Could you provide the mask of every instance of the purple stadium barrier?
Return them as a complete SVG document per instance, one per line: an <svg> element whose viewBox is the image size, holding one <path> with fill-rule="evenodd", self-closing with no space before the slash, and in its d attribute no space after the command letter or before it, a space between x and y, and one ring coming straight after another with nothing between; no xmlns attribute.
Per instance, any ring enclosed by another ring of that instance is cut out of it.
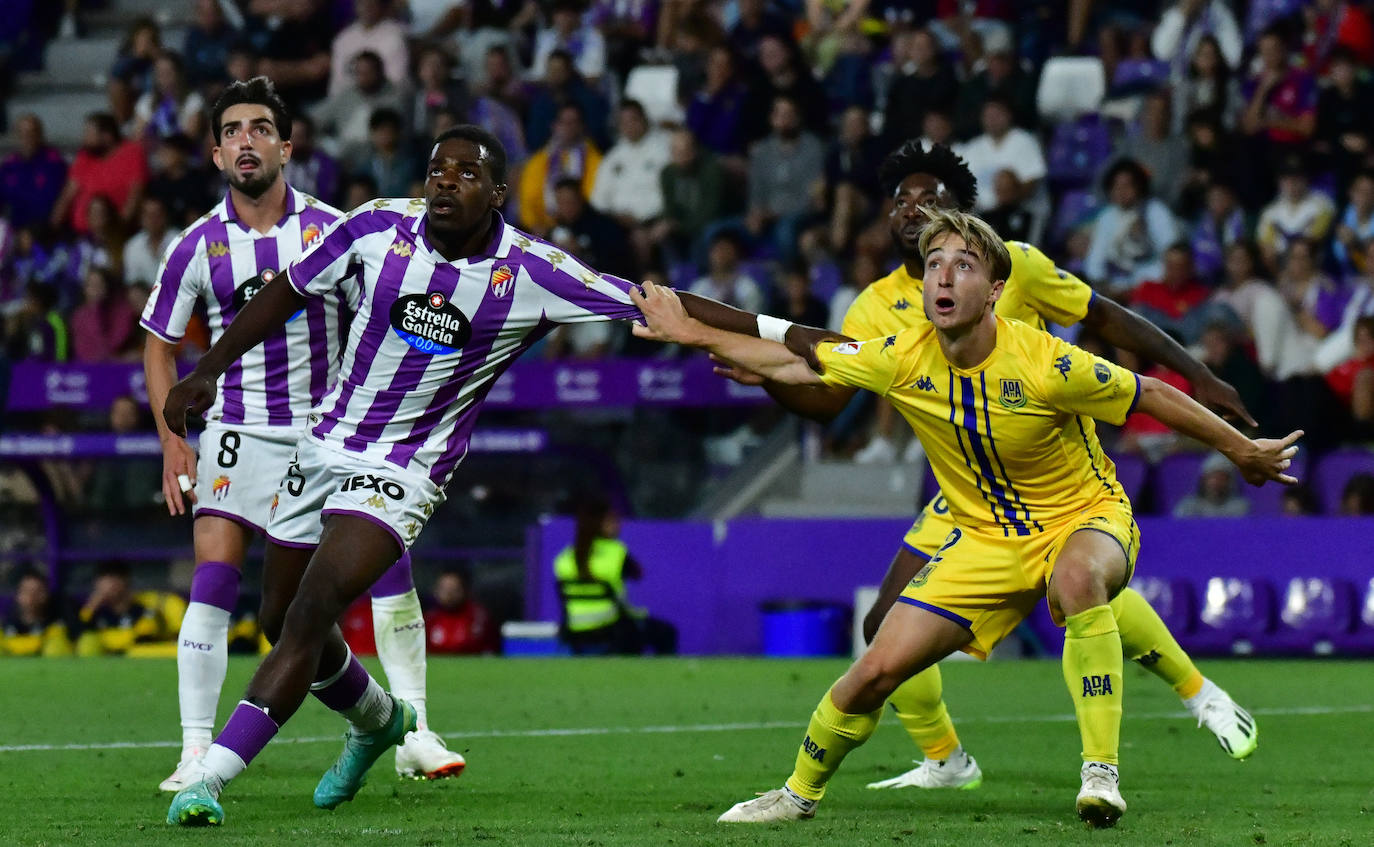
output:
<svg viewBox="0 0 1374 847"><path fill-rule="evenodd" d="M1361 593L1356 611L1353 631L1338 635L1334 639L1334 646L1337 651L1344 654L1374 654L1374 577L1370 577L1367 582L1358 586Z"/></svg>
<svg viewBox="0 0 1374 847"><path fill-rule="evenodd" d="M1271 627L1273 616L1273 589L1268 583L1257 579L1216 576L1206 579L1197 635L1190 639L1204 649L1215 652L1228 651L1242 656L1253 652L1255 639L1264 635Z"/></svg>
<svg viewBox="0 0 1374 847"><path fill-rule="evenodd" d="M1191 586L1187 581L1179 579L1166 579L1147 576L1132 580L1131 587L1141 594L1155 610L1169 629L1176 637L1186 635L1194 631L1196 624L1196 599Z"/></svg>
<svg viewBox="0 0 1374 847"><path fill-rule="evenodd" d="M1352 476L1358 473L1374 474L1374 452L1355 448L1347 448L1333 451L1324 455L1317 463L1313 473L1313 488L1327 514L1338 514L1340 510L1342 490Z"/></svg>
<svg viewBox="0 0 1374 847"><path fill-rule="evenodd" d="M1261 638L1261 646L1265 652L1274 651L1324 655L1333 652L1335 639L1350 632L1354 621L1354 590L1343 580L1314 577L1296 577L1289 580L1285 589L1278 616L1279 623L1274 632Z"/></svg>

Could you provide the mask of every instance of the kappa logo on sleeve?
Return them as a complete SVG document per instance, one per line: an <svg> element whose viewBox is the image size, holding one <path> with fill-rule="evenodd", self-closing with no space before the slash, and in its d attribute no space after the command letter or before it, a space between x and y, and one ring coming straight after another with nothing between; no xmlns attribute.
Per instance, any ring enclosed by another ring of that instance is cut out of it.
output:
<svg viewBox="0 0 1374 847"><path fill-rule="evenodd" d="M1072 366L1071 356L1068 353L1055 360L1054 366L1067 383Z"/></svg>

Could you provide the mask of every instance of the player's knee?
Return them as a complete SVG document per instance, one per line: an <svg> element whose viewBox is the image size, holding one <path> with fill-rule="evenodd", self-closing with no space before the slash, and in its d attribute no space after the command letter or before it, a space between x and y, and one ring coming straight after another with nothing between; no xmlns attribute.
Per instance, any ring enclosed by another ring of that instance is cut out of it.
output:
<svg viewBox="0 0 1374 847"><path fill-rule="evenodd" d="M1052 587L1054 599L1064 614L1070 615L1107 603L1109 598L1107 589L1101 576L1084 562L1062 562L1056 567L1052 580Z"/></svg>
<svg viewBox="0 0 1374 847"><path fill-rule="evenodd" d="M286 609L279 604L271 602L269 598L264 597L259 609L259 624L265 638L274 645L280 640Z"/></svg>

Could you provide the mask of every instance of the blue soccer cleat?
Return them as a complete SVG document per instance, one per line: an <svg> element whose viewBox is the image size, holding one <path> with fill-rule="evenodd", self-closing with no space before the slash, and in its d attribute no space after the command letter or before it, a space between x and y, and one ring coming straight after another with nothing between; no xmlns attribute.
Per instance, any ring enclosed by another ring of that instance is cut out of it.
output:
<svg viewBox="0 0 1374 847"><path fill-rule="evenodd" d="M202 779L179 791L172 800L167 815L167 823L177 825L190 827L205 826L217 826L221 824L224 816L223 809L207 781Z"/></svg>
<svg viewBox="0 0 1374 847"><path fill-rule="evenodd" d="M314 804L319 808L332 810L342 803L351 800L366 781L366 773L385 751L401 742L409 732L417 729L417 714L410 704L391 695L394 711L387 725L373 732L360 732L352 728L346 733L344 750L331 768L323 775L313 794Z"/></svg>

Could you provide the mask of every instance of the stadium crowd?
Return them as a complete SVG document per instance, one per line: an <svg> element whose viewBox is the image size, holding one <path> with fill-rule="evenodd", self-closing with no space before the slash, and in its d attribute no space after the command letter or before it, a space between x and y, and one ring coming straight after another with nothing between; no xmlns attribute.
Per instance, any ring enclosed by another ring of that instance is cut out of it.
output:
<svg viewBox="0 0 1374 847"><path fill-rule="evenodd" d="M921 0L471 0L199 0L177 44L150 18L134 22L108 75L108 109L88 116L80 150L55 150L35 115L9 114L11 152L0 164L0 304L8 359L87 362L137 360L143 339L136 326L166 244L214 203L223 188L209 161L205 106L225 81L268 74L295 108L290 184L344 209L386 196L418 196L429 138L457 122L479 123L504 141L513 169L506 217L612 273L659 281L799 322L836 327L858 291L896 265L876 164L908 137L955 147L979 181L977 209L1004 236L1040 245L1059 265L1165 327L1236 388L1265 430L1306 429L1311 448L1374 438L1374 136L1367 118L1374 101L1372 4L1329 0L1132 0L1124 3ZM42 62L36 32L79 38L84 2L24 6L0 35L10 70ZM620 328L598 324L556 333L529 355L584 358L650 353ZM1118 436L1117 447L1156 458L1176 448L1153 421L1135 415ZM888 459L892 446L855 427L833 434L836 451ZM181 353L193 360L209 343L203 320L188 332ZM1103 94L1059 71L1086 59ZM1137 366L1090 336L1077 343ZM1186 388L1180 376L1148 370Z"/></svg>

